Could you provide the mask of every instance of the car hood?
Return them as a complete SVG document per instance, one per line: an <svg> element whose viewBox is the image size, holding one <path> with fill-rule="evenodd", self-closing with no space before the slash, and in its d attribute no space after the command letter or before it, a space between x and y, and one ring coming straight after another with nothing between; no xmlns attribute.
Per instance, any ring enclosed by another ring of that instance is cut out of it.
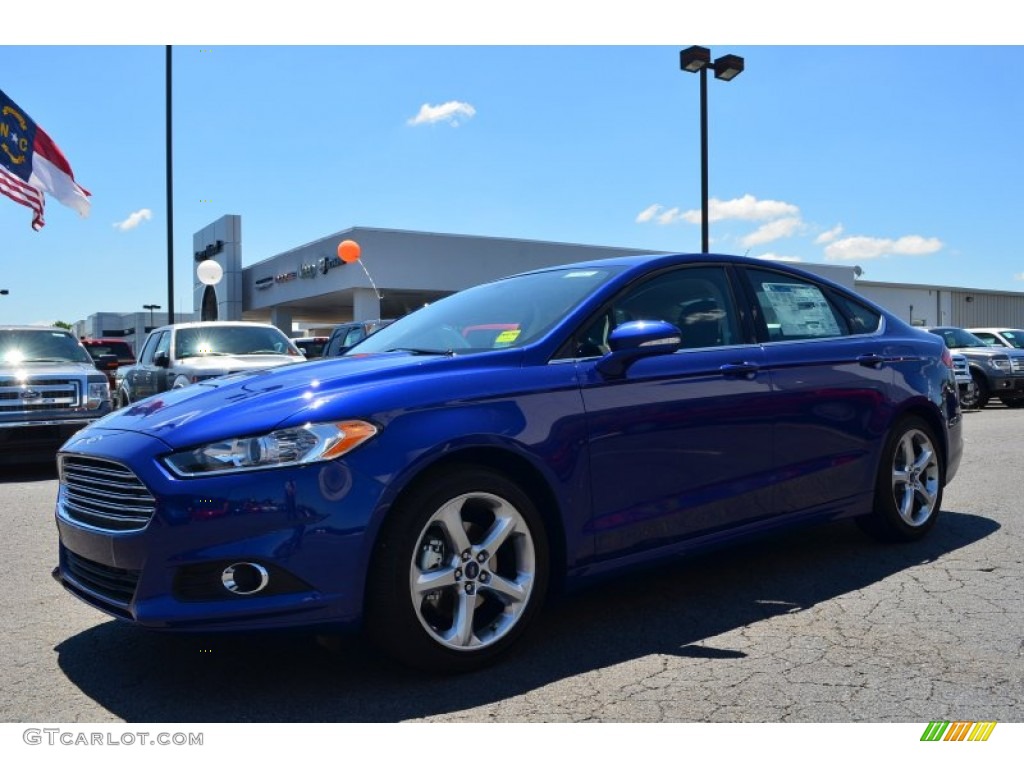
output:
<svg viewBox="0 0 1024 768"><path fill-rule="evenodd" d="M18 376L24 375L31 376L44 374L51 375L71 374L78 375L92 373L100 373L93 364L85 362L60 361L52 362L26 362L20 363L0 362L0 371L5 375L14 374Z"/></svg>
<svg viewBox="0 0 1024 768"><path fill-rule="evenodd" d="M298 365L238 373L149 397L97 421L92 428L137 432L156 437L174 449L234 436L262 434L277 428L318 421L365 418L382 409L415 407L417 399L428 398L437 390L436 375L445 374L445 388L452 391L467 379L456 374L477 369L500 378L508 367L521 365L521 349L461 357L418 355L404 352L347 356L311 361ZM425 386L424 378L430 378L433 387Z"/></svg>

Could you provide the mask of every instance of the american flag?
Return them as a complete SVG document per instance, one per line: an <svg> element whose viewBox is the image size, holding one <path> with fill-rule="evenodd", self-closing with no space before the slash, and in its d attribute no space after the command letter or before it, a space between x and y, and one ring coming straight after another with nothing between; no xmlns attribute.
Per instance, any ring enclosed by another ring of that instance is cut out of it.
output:
<svg viewBox="0 0 1024 768"><path fill-rule="evenodd" d="M38 231L44 226L45 192L53 195L59 202L76 210L83 216L87 216L90 208L89 192L77 183L67 159L46 132L0 90L0 193L33 210L32 227Z"/></svg>

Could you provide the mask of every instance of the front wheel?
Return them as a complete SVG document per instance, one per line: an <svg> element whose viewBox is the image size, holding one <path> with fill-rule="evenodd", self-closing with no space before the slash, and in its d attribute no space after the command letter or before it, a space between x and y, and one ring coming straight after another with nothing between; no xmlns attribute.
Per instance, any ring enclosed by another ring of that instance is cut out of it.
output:
<svg viewBox="0 0 1024 768"><path fill-rule="evenodd" d="M975 404L978 409L984 409L990 400L990 390L986 379L983 374L976 372L972 372L972 378L974 379L976 387L976 397Z"/></svg>
<svg viewBox="0 0 1024 768"><path fill-rule="evenodd" d="M547 538L542 520L530 498L508 478L484 468L462 467L430 479L399 501L382 530L370 570L366 601L366 630L372 642L404 664L432 672L465 672L484 666L511 647L537 614L546 591L549 565Z"/></svg>
<svg viewBox="0 0 1024 768"><path fill-rule="evenodd" d="M858 520L863 528L877 538L888 541L911 541L923 537L934 526L940 509L944 484L944 467L938 442L930 425L919 417L910 416L897 423L886 440L877 477L873 513Z"/></svg>
<svg viewBox="0 0 1024 768"><path fill-rule="evenodd" d="M1009 408L1020 408L1024 407L1024 398L1001 398L1004 405Z"/></svg>

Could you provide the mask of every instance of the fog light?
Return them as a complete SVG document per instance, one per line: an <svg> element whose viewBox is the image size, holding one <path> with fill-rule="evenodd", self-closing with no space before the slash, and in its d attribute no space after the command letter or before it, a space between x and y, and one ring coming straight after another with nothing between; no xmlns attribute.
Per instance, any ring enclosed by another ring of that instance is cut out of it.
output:
<svg viewBox="0 0 1024 768"><path fill-rule="evenodd" d="M263 567L254 563L241 562L232 564L223 570L221 576L221 582L226 589L234 594L245 595L255 594L263 590L269 583L269 572Z"/></svg>

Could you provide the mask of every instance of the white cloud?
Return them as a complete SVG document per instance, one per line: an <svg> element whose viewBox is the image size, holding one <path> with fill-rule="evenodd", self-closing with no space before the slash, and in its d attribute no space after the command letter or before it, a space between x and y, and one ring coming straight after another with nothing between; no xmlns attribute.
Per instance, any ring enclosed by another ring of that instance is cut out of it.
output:
<svg viewBox="0 0 1024 768"><path fill-rule="evenodd" d="M803 260L799 257L793 256L787 256L779 254L767 253L756 257L756 258L768 261L772 261L794 263L800 262Z"/></svg>
<svg viewBox="0 0 1024 768"><path fill-rule="evenodd" d="M1018 273L1013 276L1015 280L1019 280L1024 281L1024 272L1020 273Z"/></svg>
<svg viewBox="0 0 1024 768"><path fill-rule="evenodd" d="M739 198L724 201L712 197L708 202L708 215L709 223L728 219L750 221L768 221L785 217L799 219L799 208L793 204L772 200L759 200L749 194ZM683 211L677 208L671 208L659 214L665 207L660 204L654 204L638 214L636 221L641 224L654 220L663 225L684 221L693 224L701 224L701 213L700 209Z"/></svg>
<svg viewBox="0 0 1024 768"><path fill-rule="evenodd" d="M791 236L803 226L800 217L790 217L777 219L761 226L757 230L741 239L741 245L746 248L774 241L782 238Z"/></svg>
<svg viewBox="0 0 1024 768"><path fill-rule="evenodd" d="M663 207L659 204L653 204L639 213L636 217L635 221L638 223L645 223L651 221Z"/></svg>
<svg viewBox="0 0 1024 768"><path fill-rule="evenodd" d="M766 221L783 217L799 217L799 210L797 206L780 201L770 200L759 200L748 193L742 197L724 201L712 197L708 202L708 214L709 222L725 220ZM690 210L683 213L683 218L690 223L699 224L701 220L701 210Z"/></svg>
<svg viewBox="0 0 1024 768"><path fill-rule="evenodd" d="M126 219L120 222L116 222L112 225L123 232L138 227L141 222L152 218L152 210L144 208L130 214Z"/></svg>
<svg viewBox="0 0 1024 768"><path fill-rule="evenodd" d="M843 232L843 226L840 223L833 228L820 234L815 240L815 244L824 244L832 242Z"/></svg>
<svg viewBox="0 0 1024 768"><path fill-rule="evenodd" d="M416 116L407 120L407 124L415 126L416 125L431 124L439 122L446 122L455 128L460 124L460 120L472 118L476 114L476 110L471 104L455 101L450 101L443 104L437 105L423 104Z"/></svg>
<svg viewBox="0 0 1024 768"><path fill-rule="evenodd" d="M867 260L892 255L927 255L940 250L943 246L942 242L936 238L925 238L915 235L895 239L866 237L862 236L850 237L835 241L825 248L826 261L840 261Z"/></svg>

